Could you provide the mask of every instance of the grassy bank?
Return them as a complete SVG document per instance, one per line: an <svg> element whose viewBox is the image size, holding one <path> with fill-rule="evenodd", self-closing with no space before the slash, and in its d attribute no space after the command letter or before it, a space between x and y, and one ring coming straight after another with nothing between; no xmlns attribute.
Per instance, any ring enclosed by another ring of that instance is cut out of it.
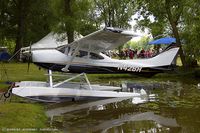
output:
<svg viewBox="0 0 200 133"><path fill-rule="evenodd" d="M3 66L1 64L0 69L0 87L1 91L3 88L4 90L10 85L6 85L5 82L13 82L20 81L37 80L42 81L46 79L45 72L44 70L39 70L35 65L31 64L30 63L30 68L28 73L27 71L28 67L27 63L4 63Z"/></svg>
<svg viewBox="0 0 200 133"><path fill-rule="evenodd" d="M47 119L48 119L45 114L44 106L40 104L26 103L22 103L15 99L14 98L13 102L5 102L7 103L0 102L0 132L25 132L25 133L34 131L35 132L40 132L40 129L43 129L48 127ZM23 63L7 63L0 66L0 91L4 91L8 89L9 84L4 84L9 81L14 82L24 80L45 80L44 71L43 69L39 71L37 67L34 66L36 65L31 64L30 67L29 74L27 71L27 64Z"/></svg>
<svg viewBox="0 0 200 133"><path fill-rule="evenodd" d="M5 71L6 68L7 76L4 74L3 75L3 80L17 81L22 80L44 80L45 78L45 74L44 76L45 71L43 69L39 70L34 64L30 64L30 68L28 73L27 69L28 71L28 67L27 63L4 63L5 70L4 68ZM3 71L3 67L1 70Z"/></svg>
<svg viewBox="0 0 200 133"><path fill-rule="evenodd" d="M2 103L4 104L0 104L0 132L12 132L13 129L13 133L14 132L18 130L20 131L18 132L22 132L22 130L30 130L30 129L38 131L42 128L47 128L47 118L44 113L44 107L38 104L17 103Z"/></svg>

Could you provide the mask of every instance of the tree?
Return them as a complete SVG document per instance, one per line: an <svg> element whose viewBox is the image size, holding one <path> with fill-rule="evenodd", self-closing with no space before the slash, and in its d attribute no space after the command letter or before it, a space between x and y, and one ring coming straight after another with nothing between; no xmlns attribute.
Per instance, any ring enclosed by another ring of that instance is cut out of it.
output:
<svg viewBox="0 0 200 133"><path fill-rule="evenodd" d="M98 13L97 20L101 23L108 27L113 27L126 28L130 27L130 24L128 23L131 19L131 17L134 13L135 6L131 0L117 0L119 1L113 0L95 0L94 2L96 6L96 13Z"/></svg>
<svg viewBox="0 0 200 133"><path fill-rule="evenodd" d="M16 42L15 52L17 52L23 45L24 41L25 27L26 29L25 25L26 27L25 23L27 15L30 5L30 1L18 0L19 1L14 1L14 3L16 7L16 15L17 27Z"/></svg>
<svg viewBox="0 0 200 133"><path fill-rule="evenodd" d="M45 35L50 31L49 24L49 19L51 15L50 15L48 3L46 0L6 0L4 1L0 1L1 2L0 11L0 17L3 19L0 19L0 26L1 28L0 32L1 42L4 43L8 42L8 40L16 43L15 48L15 52L17 52L21 47L26 46L30 44L30 42L36 41Z"/></svg>
<svg viewBox="0 0 200 133"><path fill-rule="evenodd" d="M55 32L60 33L67 33L68 40L68 44L69 43L73 42L74 38L74 31L80 32L82 27L84 27L84 25L89 25L87 19L88 21L88 16L91 5L90 1L88 0L58 0L56 1L52 0L51 6L52 8L53 13L56 18L57 21L52 26Z"/></svg>
<svg viewBox="0 0 200 133"><path fill-rule="evenodd" d="M8 21L9 19L8 5L8 1L7 1L3 0L5 1L0 1L0 38L1 36L0 41L0 43L3 43L4 38L8 35L9 32L7 32L7 29L10 28Z"/></svg>
<svg viewBox="0 0 200 133"><path fill-rule="evenodd" d="M195 0L191 0L193 1L190 1L186 4L188 5L186 9L187 12L184 15L184 20L185 20L182 36L183 36L185 45L184 45L186 56L187 54L187 60L191 60L200 59L200 25L199 26L200 20L200 10L199 12L200 5L199 1Z"/></svg>
<svg viewBox="0 0 200 133"><path fill-rule="evenodd" d="M184 9L186 2L186 0L181 0L177 1L171 0L155 0L151 1L145 0L137 0L138 6L138 10L141 16L142 15L144 19L146 21L150 19L149 16L152 15L156 21L152 23L154 23L157 22L162 24L165 31L167 31L169 30L172 31L172 35L176 38L177 46L181 47L180 48L180 51L179 51L182 63L185 67L186 63L185 60L185 56L184 56L180 39L180 27ZM169 25L170 28L168 29L168 26L165 25ZM158 26L160 26L159 24Z"/></svg>
<svg viewBox="0 0 200 133"><path fill-rule="evenodd" d="M103 23L105 27L115 27L125 29L130 28L131 26L128 22L130 21L133 14L135 14L135 7L134 3L130 0L96 0L94 1L95 7L95 13L97 14L95 19L98 21L96 22L102 25ZM124 46L121 46L117 48L120 52L123 47Z"/></svg>
<svg viewBox="0 0 200 133"><path fill-rule="evenodd" d="M30 10L28 14L27 13L26 23L26 27L24 39L25 46L29 45L31 41L33 43L36 42L42 38L50 32L51 32L51 27L49 26L55 22L55 18L52 14L50 6L50 1L42 0L33 0L31 1Z"/></svg>
<svg viewBox="0 0 200 133"><path fill-rule="evenodd" d="M180 47L179 51L181 59L183 66L186 66L186 63L184 54L182 48L179 32L178 26L181 16L183 12L183 9L185 5L184 4L185 1L183 0L176 1L170 0L165 0L165 6L167 17L172 28L173 34L176 39L176 45Z"/></svg>

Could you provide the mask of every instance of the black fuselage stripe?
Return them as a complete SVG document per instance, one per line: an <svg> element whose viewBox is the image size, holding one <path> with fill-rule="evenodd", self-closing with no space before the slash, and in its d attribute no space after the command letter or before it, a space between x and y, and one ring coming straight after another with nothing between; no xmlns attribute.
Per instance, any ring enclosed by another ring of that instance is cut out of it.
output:
<svg viewBox="0 0 200 133"><path fill-rule="evenodd" d="M142 68L141 72L136 72L130 71L120 70L116 67L106 67L98 66L82 65L70 65L69 70L70 73L83 73L81 72L89 73L93 73L106 74L117 73L115 74L122 73L134 73L134 74L138 73L142 74L140 73L160 73L164 71L165 70L172 70L168 68L168 66L158 68L154 67L156 68ZM37 65L46 69L52 69L50 70L56 71L63 72L62 69L63 67L64 69L65 65L56 64L46 63L34 63Z"/></svg>

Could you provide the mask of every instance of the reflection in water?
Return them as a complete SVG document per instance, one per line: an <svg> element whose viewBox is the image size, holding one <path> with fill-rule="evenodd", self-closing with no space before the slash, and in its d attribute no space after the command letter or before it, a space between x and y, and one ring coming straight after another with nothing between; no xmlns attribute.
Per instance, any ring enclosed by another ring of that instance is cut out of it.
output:
<svg viewBox="0 0 200 133"><path fill-rule="evenodd" d="M105 121L102 123L96 126L94 126L92 130L95 131L103 130L106 131L111 128L122 125L123 124L126 122L130 121L134 122L132 121L153 121L157 123L158 124L169 127L178 127L178 125L175 119L170 118L166 118L162 116L156 115L152 112L144 112L146 113L134 114L126 114L119 117L121 118Z"/></svg>
<svg viewBox="0 0 200 133"><path fill-rule="evenodd" d="M47 116L51 117L56 116L62 115L62 114L75 111L83 109L95 107L97 111L98 110L104 110L104 105L112 103L115 103L123 101L123 100L132 99L132 103L135 104L146 103L144 102L151 101L155 101L156 97L156 95L154 94L150 94L152 95L147 96L149 95L144 95L140 97L136 97L132 98L128 97L114 98L113 98L102 100L95 101L83 103L81 104L75 104L75 103L71 105L64 105L64 108L62 103L60 104L59 105L58 103L56 108L47 110L46 112ZM60 107L58 107L60 105L62 106Z"/></svg>
<svg viewBox="0 0 200 133"><path fill-rule="evenodd" d="M68 106L61 107L53 109L51 109L46 111L47 116L51 117L56 116L58 116L62 114L75 111L83 109L90 108L94 106L96 106L96 108L100 108L98 107L102 108L99 110L103 110L103 105L111 103L118 102L128 99L130 99L130 97L124 97L122 98L114 98L102 100L91 102L80 104L75 104Z"/></svg>
<svg viewBox="0 0 200 133"><path fill-rule="evenodd" d="M65 132L90 132L123 133L136 132L134 133L152 132L157 133L155 132L186 133L195 133L200 132L200 90L196 88L191 85L177 83L172 86L164 89L152 89L147 92L148 94L153 93L147 97L141 97L141 99L136 98L132 99L126 98L116 98L103 100L84 103L82 102L69 103L52 105L48 106L48 109L46 113L52 120L51 122L52 126L62 130Z"/></svg>
<svg viewBox="0 0 200 133"><path fill-rule="evenodd" d="M70 117L68 113L75 114L73 113L77 111L80 112L84 112L83 109L87 109L87 113L86 114L82 114L82 116L85 120L90 117L93 113L94 112L105 111L105 112L110 110L111 112L114 108L116 110L121 110L125 109L125 110L117 115L117 118L113 117L110 118L108 114L109 119L105 119L101 120L90 127L90 129L86 129L91 132L93 132L101 131L102 132L107 132L109 129L123 125L123 124L128 122L147 121L152 121L156 123L155 126L158 127L166 126L167 127L178 127L178 125L175 119L170 118L166 118L162 116L154 114L154 112L134 113L129 112L131 111L125 112L126 108L121 108L121 103L122 105L125 101L126 105L128 101L129 105L131 103L137 104L147 102L148 99L155 99L155 95L153 94L149 96L151 97L139 97L130 99L130 97L124 98L115 98L103 100L93 101L95 102L82 103L70 105L66 105L63 107L59 107L52 109L47 110L46 113L51 119L51 125L54 121L54 117L64 115L62 116L66 116ZM111 105L111 103L113 108L110 108L109 105ZM85 131L86 130L81 128L82 129L78 129L81 130ZM75 117L77 117L76 114Z"/></svg>

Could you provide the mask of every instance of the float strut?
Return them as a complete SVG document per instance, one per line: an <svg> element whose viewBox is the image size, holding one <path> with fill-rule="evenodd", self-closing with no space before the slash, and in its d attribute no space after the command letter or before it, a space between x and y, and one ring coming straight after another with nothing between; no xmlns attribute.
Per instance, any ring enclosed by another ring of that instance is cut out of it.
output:
<svg viewBox="0 0 200 133"><path fill-rule="evenodd" d="M49 86L52 87L53 87L53 82L52 75L52 71L50 70L48 70L49 80Z"/></svg>

